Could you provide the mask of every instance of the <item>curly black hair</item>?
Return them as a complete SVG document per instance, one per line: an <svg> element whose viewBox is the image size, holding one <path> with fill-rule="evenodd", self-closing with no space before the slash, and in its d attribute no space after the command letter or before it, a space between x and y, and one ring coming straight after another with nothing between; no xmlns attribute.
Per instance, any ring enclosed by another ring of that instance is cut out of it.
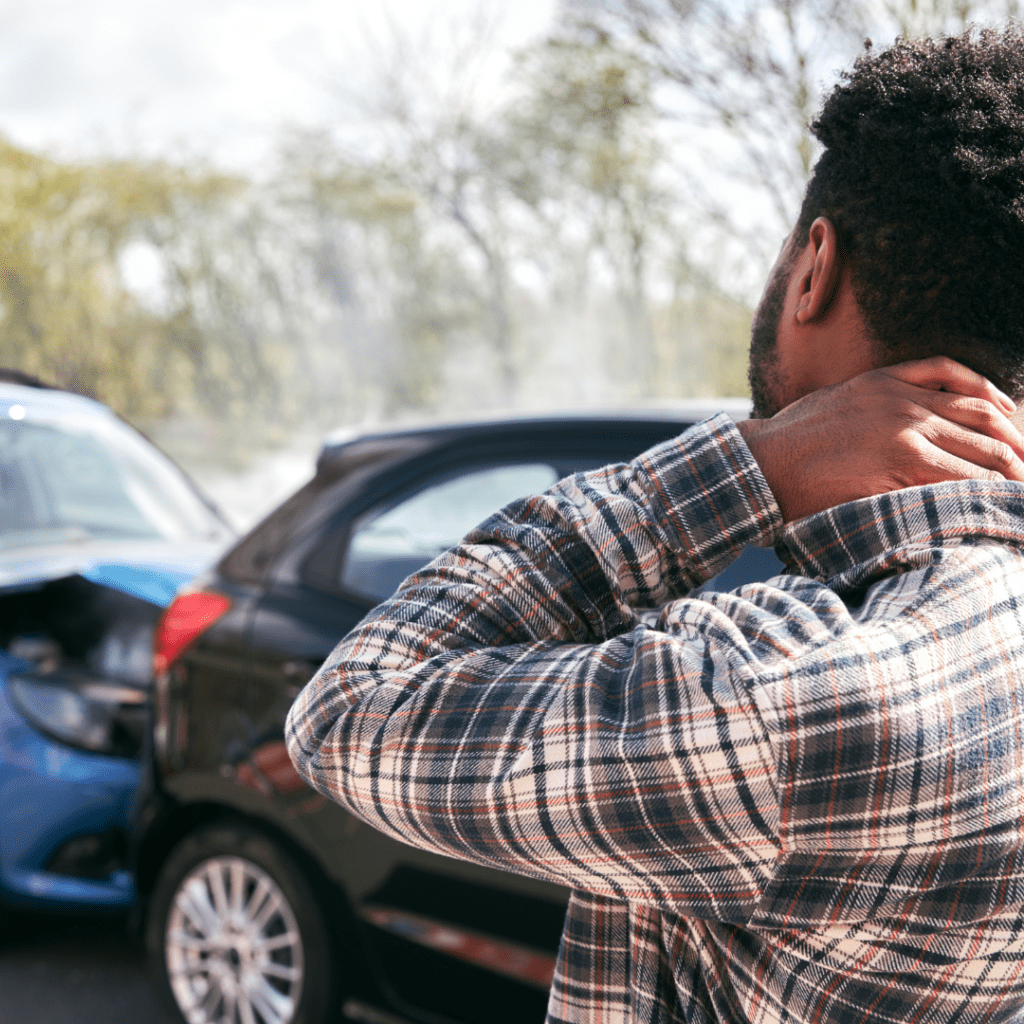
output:
<svg viewBox="0 0 1024 1024"><path fill-rule="evenodd" d="M1024 36L1018 26L1001 30L970 31L955 37L898 42L881 53L865 52L830 95L811 129L825 147L808 185L794 239L805 244L812 221L821 214L833 221L852 270L852 283L881 364L946 353L984 374L1015 398L1024 397Z"/></svg>

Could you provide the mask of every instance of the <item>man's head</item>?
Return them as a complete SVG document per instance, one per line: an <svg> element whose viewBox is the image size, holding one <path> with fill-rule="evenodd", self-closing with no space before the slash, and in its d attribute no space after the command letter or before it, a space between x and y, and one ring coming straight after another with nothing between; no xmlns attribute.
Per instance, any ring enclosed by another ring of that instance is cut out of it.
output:
<svg viewBox="0 0 1024 1024"><path fill-rule="evenodd" d="M944 353L986 375L1016 399L1024 395L1024 36L1016 29L965 34L947 39L898 42L885 52L864 54L826 101L811 129L825 147L806 192L801 214L773 272L755 318L751 350L751 382L757 415L768 416L814 387L847 378L839 374ZM845 346L863 341L868 365L849 358ZM819 274L817 304L808 298L815 269ZM818 331L809 349L800 327ZM806 366L812 348L817 367ZM839 313L843 322L828 324Z"/></svg>

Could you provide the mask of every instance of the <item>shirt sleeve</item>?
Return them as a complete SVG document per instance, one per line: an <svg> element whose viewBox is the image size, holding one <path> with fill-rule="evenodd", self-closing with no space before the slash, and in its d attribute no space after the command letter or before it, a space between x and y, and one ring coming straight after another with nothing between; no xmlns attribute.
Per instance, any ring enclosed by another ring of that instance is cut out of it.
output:
<svg viewBox="0 0 1024 1024"><path fill-rule="evenodd" d="M782 514L735 425L721 414L646 452L631 463L569 477L544 494L510 504L409 580L342 641L297 699L285 724L288 747L296 767L312 786L386 833L415 846L602 894L736 923L747 920L778 851L775 756L749 690L752 657L741 630L709 603L693 600L693 614L675 608L671 635L640 625L635 610L676 599L724 568L746 544L771 544Z"/></svg>

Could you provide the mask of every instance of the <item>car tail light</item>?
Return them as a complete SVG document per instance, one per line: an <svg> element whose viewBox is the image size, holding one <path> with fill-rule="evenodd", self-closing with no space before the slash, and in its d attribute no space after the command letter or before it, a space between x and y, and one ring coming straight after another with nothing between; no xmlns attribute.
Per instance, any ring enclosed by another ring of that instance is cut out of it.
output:
<svg viewBox="0 0 1024 1024"><path fill-rule="evenodd" d="M227 612L231 605L230 599L218 593L202 590L179 595L163 613L157 625L154 635L153 675L164 673L172 662L208 628Z"/></svg>

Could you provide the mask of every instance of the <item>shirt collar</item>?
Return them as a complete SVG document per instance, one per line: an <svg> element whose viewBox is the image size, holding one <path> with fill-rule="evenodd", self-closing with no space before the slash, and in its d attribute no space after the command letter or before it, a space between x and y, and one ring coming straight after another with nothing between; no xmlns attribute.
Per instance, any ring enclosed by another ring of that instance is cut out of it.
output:
<svg viewBox="0 0 1024 1024"><path fill-rule="evenodd" d="M825 581L835 590L865 586L872 578L888 575L905 564L904 554L908 548L945 546L969 538L994 538L1024 548L1024 484L1005 481L966 480L899 490L841 505L783 526L775 550L791 572Z"/></svg>

